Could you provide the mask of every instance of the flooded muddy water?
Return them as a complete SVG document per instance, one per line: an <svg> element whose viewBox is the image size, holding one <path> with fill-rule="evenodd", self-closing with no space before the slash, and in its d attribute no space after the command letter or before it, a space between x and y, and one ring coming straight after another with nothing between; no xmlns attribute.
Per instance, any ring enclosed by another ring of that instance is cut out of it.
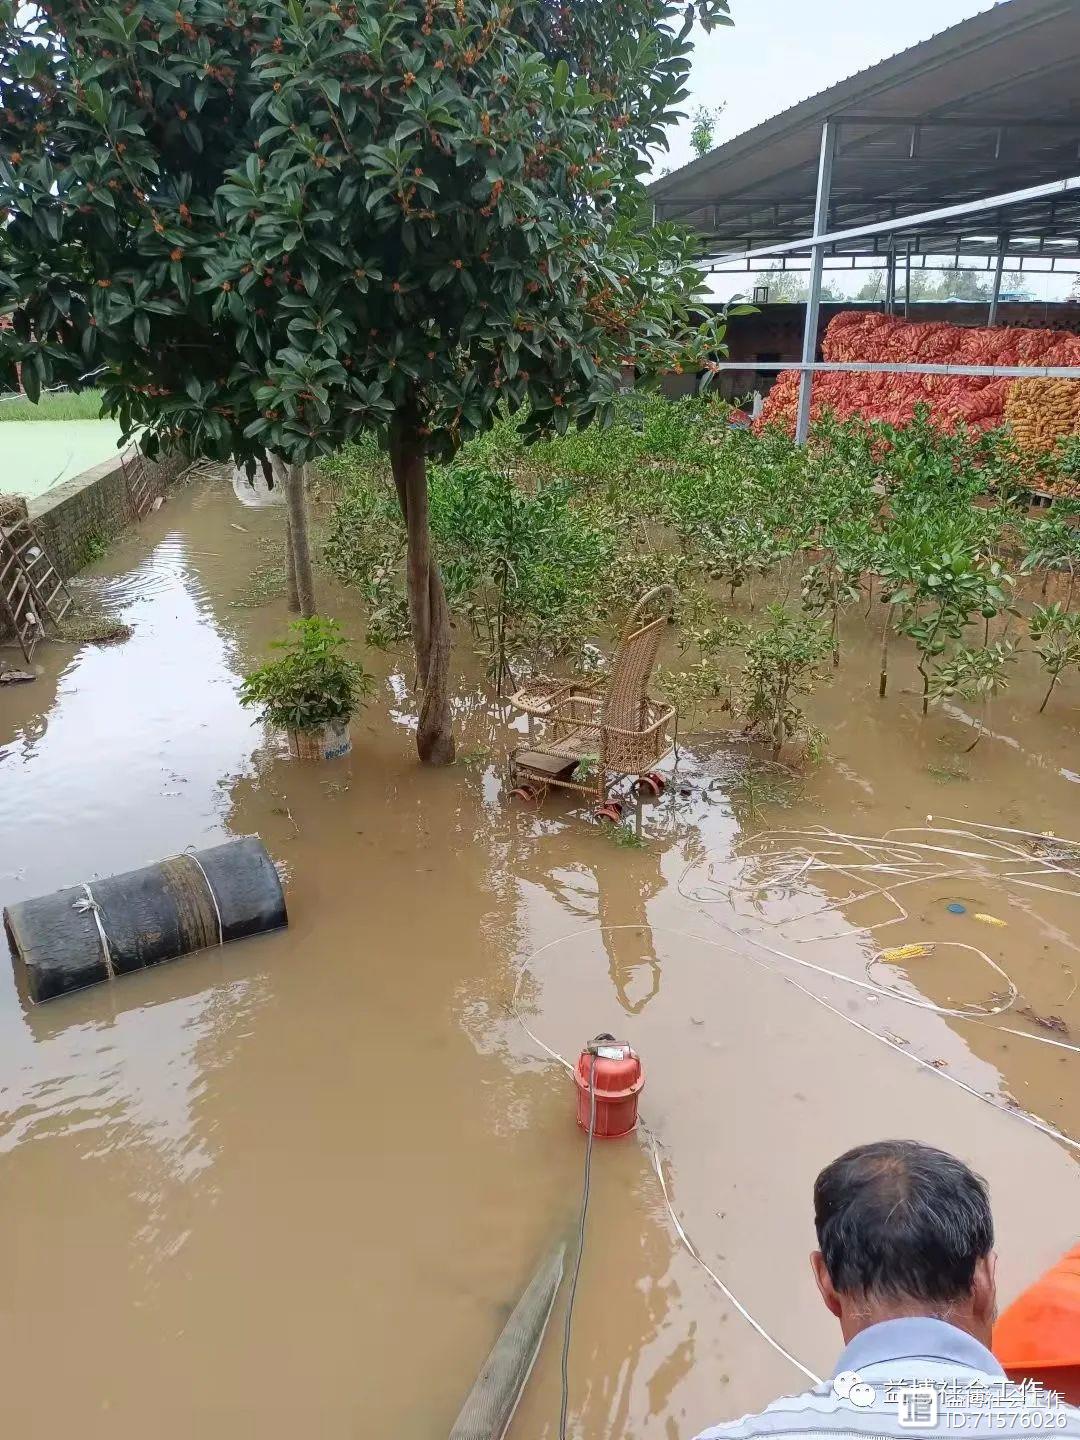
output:
<svg viewBox="0 0 1080 1440"><path fill-rule="evenodd" d="M365 655L380 684L356 725L350 759L301 766L236 703L239 677L284 625L284 601L258 599L282 520L275 506L246 506L226 483L183 487L79 584L135 627L118 648L42 646L37 683L0 690L0 904L255 831L286 872L291 927L28 1010L0 964L0 1351L5 1358L0 1414L20 1436L328 1437L445 1435L507 1313L544 1251L576 1228L584 1151L567 1076L515 1019L564 1057L605 1028L632 1040L645 1060L642 1133L598 1148L570 1361L571 1435L681 1439L806 1383L795 1366L756 1332L680 1243L652 1164L654 1136L673 1207L705 1260L775 1341L811 1372L828 1373L840 1342L808 1275L813 1175L846 1145L896 1134L929 1140L965 1155L992 1183L1006 1300L1078 1238L1080 1187L1076 1148L1028 1121L1080 1138L1079 1055L1042 1041L1080 1042L1080 878L1042 869L1023 838L979 827L1078 833L1078 687L1063 684L1042 717L1035 676L1016 678L976 748L963 710L921 717L899 654L890 699L876 700L876 640L852 623L839 676L810 702L830 745L800 785L729 784L715 737L689 738L677 787L641 813L642 847L624 848L557 799L536 813L505 804L501 768L513 734L460 653L460 762L446 772L421 773L413 758L408 692L391 656ZM558 1432L560 1311L511 1432L548 1440ZM322 578L323 607L361 635L355 599ZM930 953L875 961L882 948L931 944ZM840 849L815 827L863 838Z"/></svg>

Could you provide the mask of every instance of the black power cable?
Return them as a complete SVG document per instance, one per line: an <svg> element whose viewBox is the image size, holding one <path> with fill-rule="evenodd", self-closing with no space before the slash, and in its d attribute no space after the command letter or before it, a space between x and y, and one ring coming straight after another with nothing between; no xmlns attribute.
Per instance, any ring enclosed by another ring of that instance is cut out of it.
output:
<svg viewBox="0 0 1080 1440"><path fill-rule="evenodd" d="M595 1049L590 1047L589 1091L590 1109L584 1168L582 1200L580 1215L577 1253L570 1288L565 1319L561 1363L561 1402L559 1426L559 1440L567 1440L567 1424L569 1399L568 1376L568 1364L573 1314L577 1285L581 1268L590 1191L592 1150L595 1131L596 1107L595 1070L597 1055ZM598 1037L605 1040L611 1037Z"/></svg>

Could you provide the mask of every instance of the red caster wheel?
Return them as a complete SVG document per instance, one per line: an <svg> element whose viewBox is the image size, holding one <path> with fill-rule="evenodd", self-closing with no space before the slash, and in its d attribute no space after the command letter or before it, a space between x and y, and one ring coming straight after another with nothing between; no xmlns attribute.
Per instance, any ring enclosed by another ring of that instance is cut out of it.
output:
<svg viewBox="0 0 1080 1440"><path fill-rule="evenodd" d="M594 812L594 818L599 822L608 822L617 824L622 820L623 806L620 801L610 801L597 807Z"/></svg>
<svg viewBox="0 0 1080 1440"><path fill-rule="evenodd" d="M538 807L542 801L544 792L541 788L526 783L518 786L511 790L510 796L524 803Z"/></svg>
<svg viewBox="0 0 1080 1440"><path fill-rule="evenodd" d="M666 787L663 777L657 772L651 772L639 777L635 786L636 792L640 795L646 795L657 799L663 794Z"/></svg>

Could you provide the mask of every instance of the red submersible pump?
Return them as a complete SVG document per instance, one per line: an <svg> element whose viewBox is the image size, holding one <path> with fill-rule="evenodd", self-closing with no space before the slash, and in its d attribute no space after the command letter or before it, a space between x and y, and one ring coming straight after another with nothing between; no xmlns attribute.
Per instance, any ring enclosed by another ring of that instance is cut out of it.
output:
<svg viewBox="0 0 1080 1440"><path fill-rule="evenodd" d="M629 1044L616 1041L612 1035L604 1033L589 1042L579 1057L574 1074L577 1097L577 1123L588 1132L595 1098L595 1120L592 1132L596 1138L618 1138L634 1132L637 1124L639 1096L644 1084L641 1061Z"/></svg>

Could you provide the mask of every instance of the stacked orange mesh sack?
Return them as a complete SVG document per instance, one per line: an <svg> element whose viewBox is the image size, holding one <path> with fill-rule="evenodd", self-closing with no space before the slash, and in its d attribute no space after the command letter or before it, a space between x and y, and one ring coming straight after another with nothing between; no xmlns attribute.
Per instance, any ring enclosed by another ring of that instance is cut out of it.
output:
<svg viewBox="0 0 1080 1440"><path fill-rule="evenodd" d="M1080 366L1080 337L1050 331L1004 327L968 328L942 322L918 323L870 311L839 312L829 324L822 344L823 359L834 362L856 361L988 365ZM973 429L989 429L1004 423L1010 394L1017 381L995 377L826 372L815 375L811 414L814 419L827 409L843 420L857 414L869 420L901 425L910 421L919 402L929 405L931 420L942 429L953 429L962 423ZM794 433L799 383L798 371L783 371L767 399L756 425L781 424Z"/></svg>

